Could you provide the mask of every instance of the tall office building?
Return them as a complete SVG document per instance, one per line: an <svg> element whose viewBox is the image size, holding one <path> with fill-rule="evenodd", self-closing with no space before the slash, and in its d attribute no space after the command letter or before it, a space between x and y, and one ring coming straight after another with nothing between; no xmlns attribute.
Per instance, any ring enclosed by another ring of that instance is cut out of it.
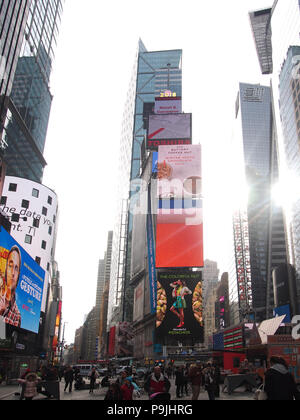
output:
<svg viewBox="0 0 300 420"><path fill-rule="evenodd" d="M283 136L285 155L288 168L294 179L299 179L300 175L300 77L298 72L300 60L300 45L290 47L285 61L280 74L280 83L279 87L280 103L280 112L283 131ZM291 242L290 251L290 261L295 267L298 279L300 276L300 190L296 185L291 192L290 201L290 238ZM300 296L300 283L298 280L297 285L297 295Z"/></svg>
<svg viewBox="0 0 300 420"><path fill-rule="evenodd" d="M206 259L204 262L203 277L203 295L204 307L209 294L210 290L215 287L218 283L219 279L219 271L217 262Z"/></svg>
<svg viewBox="0 0 300 420"><path fill-rule="evenodd" d="M298 126L300 127L297 114L298 108L298 85L299 51L300 41L299 37L300 29L300 5L298 0L275 0L271 9L250 13L250 20L253 14L264 13L269 16L265 31L261 31L260 45L271 44L271 48L266 49L260 48L256 42L259 61L266 60L273 64L266 73L272 76L272 85L275 132L279 154L280 170L281 175L290 174L281 181L286 182L285 189L289 191L291 183L298 184L297 178L299 174L299 149ZM293 197L289 198L286 208L287 233L289 245L289 262L296 267L298 300L300 306L300 254L299 205L300 195L297 187L293 191ZM253 26L254 37L257 42L257 28Z"/></svg>
<svg viewBox="0 0 300 420"><path fill-rule="evenodd" d="M46 162L43 155L52 100L49 84L52 65L62 11L62 0L32 0L30 7L20 57L18 62L8 105L9 110L6 117L4 139L7 145L5 153L5 160L7 164L7 175L23 177L41 183Z"/></svg>
<svg viewBox="0 0 300 420"><path fill-rule="evenodd" d="M248 195L244 203L240 203L234 215L234 241L235 269L230 274L230 302L232 307L240 313L231 317L233 319L242 321L253 313L258 321L265 319L272 314L274 303L272 280L272 270L282 263L287 263L285 234L282 211L271 198L272 185L277 181L278 173L276 144L274 140L273 117L271 89L265 86L240 83L236 107L236 116L235 139L237 178L245 180L237 194L247 191Z"/></svg>
<svg viewBox="0 0 300 420"><path fill-rule="evenodd" d="M115 321L132 321L133 309L133 289L130 285L131 246L132 236L133 217L129 211L139 187L138 182L134 185L133 181L139 179L145 150L145 138L147 131L146 121L149 114L154 107L155 97L159 96L161 92L168 89L175 93L178 97L182 97L182 71L181 67L182 51L176 50L148 52L140 39L124 111L120 149L120 168L119 177L120 181L118 195L120 201L117 221L115 227L113 244L111 282L109 301L109 321L115 312Z"/></svg>
<svg viewBox="0 0 300 420"><path fill-rule="evenodd" d="M0 3L0 81L0 136L2 139L2 133L8 105L8 100L10 96L16 68L24 36L25 27L28 17L31 0L26 0L22 1L18 0L1 0Z"/></svg>

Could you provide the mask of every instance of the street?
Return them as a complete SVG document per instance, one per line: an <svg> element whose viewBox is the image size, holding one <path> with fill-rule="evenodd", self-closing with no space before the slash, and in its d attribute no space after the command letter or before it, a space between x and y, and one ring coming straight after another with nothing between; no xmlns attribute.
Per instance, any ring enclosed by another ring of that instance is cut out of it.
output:
<svg viewBox="0 0 300 420"><path fill-rule="evenodd" d="M74 390L70 393L68 391L64 393L64 388L65 384L63 379L60 383L60 400L104 400L105 395L107 391L107 388L100 388L95 390L93 394L89 394L89 390L82 390L78 391ZM229 395L225 392L226 393L221 392L220 397L216 400L253 400L253 393L244 392L244 386L236 390L233 394ZM16 385L12 386L7 386L3 384L0 387L0 400L5 400L9 401L18 400L15 396L15 392L20 392L20 387ZM171 390L170 388L171 396L171 400L175 402L186 401L191 401L191 395L182 397L181 399L176 398L176 394L175 379L171 379ZM208 396L206 391L202 390L199 397L199 400L208 400ZM146 393L143 393L138 401L144 400L148 400L148 397ZM34 400L46 400L46 398L42 395L38 395Z"/></svg>

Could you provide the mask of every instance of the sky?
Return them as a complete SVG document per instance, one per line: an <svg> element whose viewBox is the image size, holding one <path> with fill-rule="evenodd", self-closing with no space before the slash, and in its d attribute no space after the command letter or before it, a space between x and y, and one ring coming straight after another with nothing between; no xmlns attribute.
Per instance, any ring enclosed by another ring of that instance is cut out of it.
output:
<svg viewBox="0 0 300 420"><path fill-rule="evenodd" d="M193 144L203 144L204 224L204 257L218 262L220 273L227 271L228 237L231 228L228 207L232 191L228 182L234 166L230 152L234 115L234 108L239 82L269 84L269 77L261 75L247 12L272 6L273 0L217 0L213 1L143 0L114 0L107 2L96 0L66 0L50 85L51 91L54 96L44 156L48 164L45 170L43 184L57 192L59 203L59 223L55 258L58 263L63 294L63 322L65 326L65 339L68 344L74 342L75 330L83 324L84 318L95 305L95 300L99 259L103 258L106 248L108 231L113 230L116 213L116 193L122 117L139 38L141 38L148 51L183 49L183 111L193 113Z"/></svg>

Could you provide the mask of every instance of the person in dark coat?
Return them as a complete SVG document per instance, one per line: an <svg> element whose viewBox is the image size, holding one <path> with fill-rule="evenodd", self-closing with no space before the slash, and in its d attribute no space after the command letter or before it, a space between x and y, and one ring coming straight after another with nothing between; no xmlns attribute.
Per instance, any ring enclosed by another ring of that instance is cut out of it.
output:
<svg viewBox="0 0 300 420"><path fill-rule="evenodd" d="M182 388L184 384L184 374L183 367L177 367L177 368L175 372L175 378L176 392L176 396L177 398L181 398L182 396Z"/></svg>
<svg viewBox="0 0 300 420"><path fill-rule="evenodd" d="M65 372L64 376L65 380L65 386L64 391L66 391L69 385L69 390L70 394L72 391L72 387L74 379L74 372L72 367L70 366L69 365Z"/></svg>
<svg viewBox="0 0 300 420"><path fill-rule="evenodd" d="M123 398L122 391L120 386L117 382L113 382L115 383L110 384L109 390L107 392L104 399L106 401L116 401L123 400Z"/></svg>
<svg viewBox="0 0 300 420"><path fill-rule="evenodd" d="M267 400L300 400L300 393L297 389L297 385L293 376L288 370L288 366L284 359L280 357L274 356L270 358L270 369L266 372L265 377L265 391L267 395Z"/></svg>

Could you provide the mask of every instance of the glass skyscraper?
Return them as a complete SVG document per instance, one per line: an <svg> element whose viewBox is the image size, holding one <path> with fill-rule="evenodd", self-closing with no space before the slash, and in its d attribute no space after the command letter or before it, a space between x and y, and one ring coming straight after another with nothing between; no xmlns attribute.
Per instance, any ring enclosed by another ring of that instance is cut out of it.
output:
<svg viewBox="0 0 300 420"><path fill-rule="evenodd" d="M127 98L123 119L120 152L120 183L118 196L120 200L117 223L115 227L113 247L109 312L108 319L111 320L113 308L119 308L119 320L132 321L133 305L133 289L130 284L131 247L133 218L129 211L129 200L133 201L139 186L133 187L132 181L139 179L141 171L147 127L145 125L145 118L155 101L155 97L159 96L161 92L168 89L182 97L182 70L181 66L182 56L182 50L156 51L147 51L144 45L140 39Z"/></svg>
<svg viewBox="0 0 300 420"><path fill-rule="evenodd" d="M265 21L264 29L252 25L258 53L259 61L268 61L273 63L266 74L272 74L272 84L275 136L280 159L280 174L290 173L287 181L286 190L290 189L290 180L294 178L293 183L298 184L297 177L299 173L299 147L298 128L299 122L297 113L298 109L298 83L297 78L292 77L296 68L299 64L297 47L300 47L300 4L299 0L275 0L271 9L266 9L265 14L269 16ZM293 196L293 207L291 215L287 206L286 216L289 257L289 262L295 266L297 279L298 305L300 305L300 254L299 203L300 196L296 187ZM262 45L270 45L271 40L271 48L264 49ZM261 37L257 36L260 31Z"/></svg>
<svg viewBox="0 0 300 420"><path fill-rule="evenodd" d="M274 304L274 300L272 284L272 270L280 264L287 263L285 235L282 211L271 199L271 189L278 176L277 155L273 134L273 117L271 93L271 88L264 86L241 83L236 108L236 119L235 146L240 152L238 158L237 166L242 172L235 175L244 179L243 189L248 195L243 208L238 209L234 217L234 236L235 268L230 278L231 306L240 311L240 315L231 318L243 320L253 312L258 320L266 319L272 311ZM242 189L236 194L243 194Z"/></svg>
<svg viewBox="0 0 300 420"><path fill-rule="evenodd" d="M283 132L285 155L288 168L290 172L295 180L300 178L300 76L298 72L300 60L300 45L290 47L285 61L280 74L280 83L279 87L280 101L280 112ZM290 223L291 229L290 233L291 237L291 250L290 252L291 262L295 267L299 279L300 267L300 192L299 187L295 185L293 189L293 195L291 205ZM297 285L297 293L300 297L300 283L298 280Z"/></svg>
<svg viewBox="0 0 300 420"><path fill-rule="evenodd" d="M0 81L0 134L2 137L3 128L8 105L8 99L10 95L14 78L16 68L24 36L25 27L28 16L31 0L1 0L0 3Z"/></svg>
<svg viewBox="0 0 300 420"><path fill-rule="evenodd" d="M8 146L5 155L8 175L23 177L38 182L42 182L43 170L46 165L43 155L52 100L49 85L52 64L62 10L62 0L33 0L30 5L20 57L17 66L8 106L9 110L6 118L4 139Z"/></svg>

